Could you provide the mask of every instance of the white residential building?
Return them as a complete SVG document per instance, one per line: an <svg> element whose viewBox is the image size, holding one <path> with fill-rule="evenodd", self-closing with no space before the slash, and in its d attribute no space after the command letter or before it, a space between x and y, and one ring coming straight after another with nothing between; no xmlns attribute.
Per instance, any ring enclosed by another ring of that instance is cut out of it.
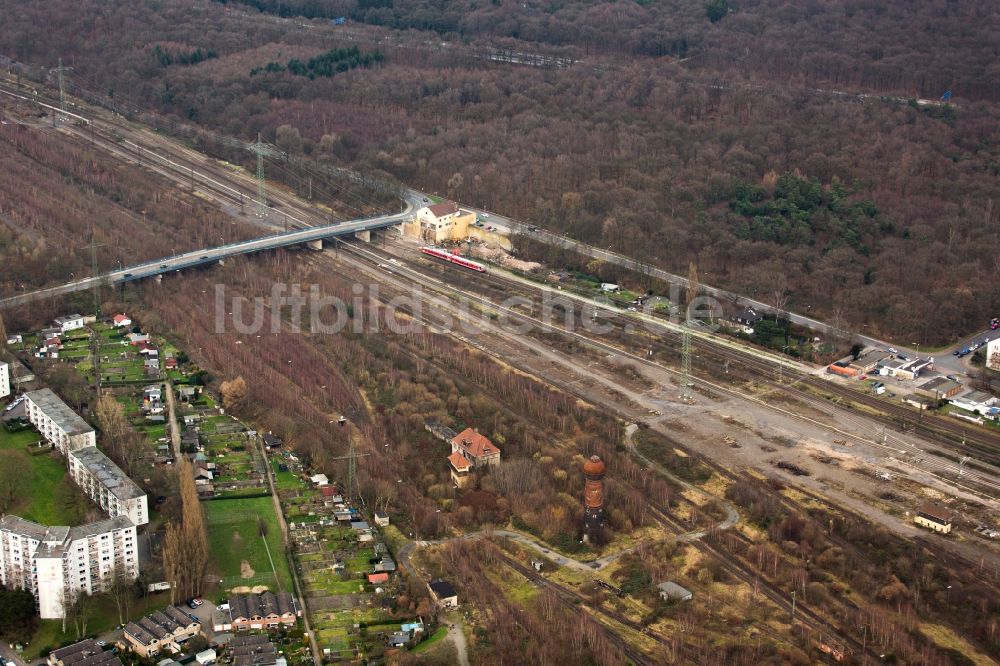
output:
<svg viewBox="0 0 1000 666"><path fill-rule="evenodd" d="M71 452L68 456L68 465L71 476L84 493L108 513L110 517L126 516L136 525L148 524L147 496L120 468L103 453L95 447L91 446Z"/></svg>
<svg viewBox="0 0 1000 666"><path fill-rule="evenodd" d="M8 397L11 393L10 386L10 371L9 364L5 362L0 362L0 398Z"/></svg>
<svg viewBox="0 0 1000 666"><path fill-rule="evenodd" d="M0 582L7 586L28 589L36 596L41 619L55 619L63 617L64 604L82 591L92 595L105 590L117 571L132 579L138 575L138 550L135 526L125 515L78 527L48 527L13 516L3 516L0 520Z"/></svg>
<svg viewBox="0 0 1000 666"><path fill-rule="evenodd" d="M112 517L126 515L136 526L148 523L147 496L122 470L96 447L96 438L94 430L48 388L26 393L27 412L30 420L48 441L67 457L67 465L72 478L88 496Z"/></svg>
<svg viewBox="0 0 1000 666"><path fill-rule="evenodd" d="M48 441L54 445L65 455L69 452L90 446L96 446L96 436L94 430L50 389L46 388L27 393L27 413L30 421Z"/></svg>
<svg viewBox="0 0 1000 666"><path fill-rule="evenodd" d="M73 314L63 317L59 317L54 320L55 325L60 328L61 332L65 333L72 330L83 328L85 324L84 317L78 314Z"/></svg>

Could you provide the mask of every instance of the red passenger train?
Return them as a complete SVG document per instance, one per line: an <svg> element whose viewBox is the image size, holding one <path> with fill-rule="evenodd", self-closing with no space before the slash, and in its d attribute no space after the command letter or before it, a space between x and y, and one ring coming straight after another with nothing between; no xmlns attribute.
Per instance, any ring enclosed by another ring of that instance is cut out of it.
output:
<svg viewBox="0 0 1000 666"><path fill-rule="evenodd" d="M485 273L487 270L485 265L468 259L443 249L428 246L421 248L421 252L428 255L457 265L472 270Z"/></svg>

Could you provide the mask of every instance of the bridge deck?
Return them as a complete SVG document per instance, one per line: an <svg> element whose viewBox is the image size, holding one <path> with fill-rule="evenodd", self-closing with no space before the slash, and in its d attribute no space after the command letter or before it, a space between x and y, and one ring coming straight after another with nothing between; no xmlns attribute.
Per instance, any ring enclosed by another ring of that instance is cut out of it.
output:
<svg viewBox="0 0 1000 666"><path fill-rule="evenodd" d="M411 212L407 212L284 232L212 248L188 252L104 273L96 278L88 278L0 300L0 308L18 305L40 299L92 288L96 282L113 284L146 278L220 261L226 258L250 253L275 249L318 240L391 227L399 224L409 216Z"/></svg>

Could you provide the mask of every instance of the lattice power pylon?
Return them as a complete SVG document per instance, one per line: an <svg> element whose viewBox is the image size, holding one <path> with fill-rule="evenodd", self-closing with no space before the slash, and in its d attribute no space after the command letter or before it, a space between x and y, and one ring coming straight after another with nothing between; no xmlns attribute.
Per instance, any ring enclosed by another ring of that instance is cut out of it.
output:
<svg viewBox="0 0 1000 666"><path fill-rule="evenodd" d="M257 157L257 189L258 217L266 217L268 213L264 173L264 157L276 155L279 151L275 150L269 145L263 142L259 133L256 142L248 147L250 151L255 153Z"/></svg>

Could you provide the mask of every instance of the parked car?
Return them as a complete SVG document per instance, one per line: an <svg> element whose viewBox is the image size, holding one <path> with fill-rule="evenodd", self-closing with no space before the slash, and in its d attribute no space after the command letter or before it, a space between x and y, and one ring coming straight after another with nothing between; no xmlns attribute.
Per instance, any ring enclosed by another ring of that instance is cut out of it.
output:
<svg viewBox="0 0 1000 666"><path fill-rule="evenodd" d="M993 330L997 330L1000 326L1000 318L993 318L990 322L990 329Z"/></svg>

